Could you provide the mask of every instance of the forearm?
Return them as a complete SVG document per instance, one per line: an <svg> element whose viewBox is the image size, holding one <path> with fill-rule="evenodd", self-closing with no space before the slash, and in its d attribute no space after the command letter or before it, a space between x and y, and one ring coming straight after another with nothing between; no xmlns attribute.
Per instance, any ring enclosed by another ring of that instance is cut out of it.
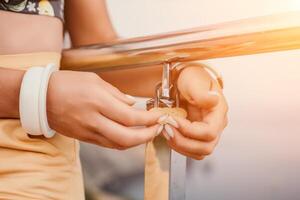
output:
<svg viewBox="0 0 300 200"><path fill-rule="evenodd" d="M66 20L66 27L70 34L73 47L98 43L112 42L117 39L117 35L113 27L108 14L104 0L90 0L88 4L84 1L78 1L66 0L66 10L65 14ZM123 92L135 96L150 97L154 96L155 88L156 84L161 81L162 75L162 66L154 66L152 67L146 67L124 70L113 71L98 73L102 78L113 85L118 88Z"/></svg>
<svg viewBox="0 0 300 200"><path fill-rule="evenodd" d="M121 90L123 92L131 95L145 97L152 97L154 94L155 87L157 83L161 81L162 73L162 66L149 66L151 67L146 67L138 68L123 70L119 70L107 72L102 72L98 74L106 81L110 83Z"/></svg>
<svg viewBox="0 0 300 200"><path fill-rule="evenodd" d="M19 118L19 98L20 88L23 76L25 72L26 71L18 70L14 70L10 69L0 68L0 118Z"/></svg>
<svg viewBox="0 0 300 200"><path fill-rule="evenodd" d="M65 27L68 31L70 35L73 47L91 44L100 43L104 43L113 41L117 39L117 35L109 18L108 12L106 8L105 0L95 0L83 1L65 0L65 21L66 19Z"/></svg>

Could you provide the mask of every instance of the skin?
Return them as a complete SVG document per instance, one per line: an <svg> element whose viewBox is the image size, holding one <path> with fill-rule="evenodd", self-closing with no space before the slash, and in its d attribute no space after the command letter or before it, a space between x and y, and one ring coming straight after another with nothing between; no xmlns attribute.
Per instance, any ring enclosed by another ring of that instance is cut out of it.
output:
<svg viewBox="0 0 300 200"><path fill-rule="evenodd" d="M153 88L161 78L161 66L154 66L147 68L123 70L97 74L86 72L59 71L53 74L50 79L47 97L47 114L50 127L63 135L110 148L125 149L148 142L156 136L158 127L157 123L160 113L140 110L130 107L135 101L126 97L124 93L136 96L153 96L154 92ZM220 88L204 69L196 67L189 67L181 72L178 79L178 87L188 112L188 119L175 118L179 128L172 127L175 136L168 141L170 147L183 154L196 159L202 159L207 155L211 153L219 140L220 134L227 124L227 104ZM0 23L2 27L0 33L0 54L12 54L44 51L61 52L63 40L63 24L59 19L45 16L26 15L0 11ZM109 19L104 0L89 0L89 3L77 0L66 0L65 17L66 22L65 27L69 32L73 46L77 46L112 41L118 38ZM20 85L25 71L0 68L0 95L6 98L0 98L0 118L19 118L18 102ZM131 126L144 126L137 129ZM210 93L211 90L215 91L219 94ZM32 38L35 38L36 42L32 42Z"/></svg>

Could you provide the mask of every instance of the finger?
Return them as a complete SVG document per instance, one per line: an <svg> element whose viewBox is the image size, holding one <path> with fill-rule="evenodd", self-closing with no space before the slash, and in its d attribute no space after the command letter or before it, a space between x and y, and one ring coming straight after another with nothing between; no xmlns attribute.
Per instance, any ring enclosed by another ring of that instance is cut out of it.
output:
<svg viewBox="0 0 300 200"><path fill-rule="evenodd" d="M189 103L186 107L186 110L188 114L187 119L189 119L191 121L202 121L203 119L203 114L202 109L200 109L197 107L190 104Z"/></svg>
<svg viewBox="0 0 300 200"><path fill-rule="evenodd" d="M178 130L186 137L198 140L205 141L212 141L216 138L218 134L214 127L217 125L213 124L212 126L206 123L197 121L191 122L188 120L183 118L175 117L174 118L176 122L177 122L179 127Z"/></svg>
<svg viewBox="0 0 300 200"><path fill-rule="evenodd" d="M110 141L101 135L96 133L91 132L87 138L86 137L85 142L91 143L97 145L102 146L107 148L116 149L121 149L121 146L111 141Z"/></svg>
<svg viewBox="0 0 300 200"><path fill-rule="evenodd" d="M227 127L228 123L228 118L229 117L225 116L223 129L225 129Z"/></svg>
<svg viewBox="0 0 300 200"><path fill-rule="evenodd" d="M174 145L171 143L169 143L170 148L171 148L177 152L190 158L197 160L202 160L207 156L201 155L196 155L186 152L185 152L178 148Z"/></svg>
<svg viewBox="0 0 300 200"><path fill-rule="evenodd" d="M106 138L122 147L131 147L148 142L153 139L156 135L159 125L156 125L144 128L132 128L126 127L111 120L103 116L99 115L93 128L96 133L100 133L101 134Z"/></svg>
<svg viewBox="0 0 300 200"><path fill-rule="evenodd" d="M112 85L101 79L100 78L101 83L106 90L110 93L116 98L125 103L129 105L132 105L136 103L136 102L135 98L129 95L126 95L123 93L117 88Z"/></svg>
<svg viewBox="0 0 300 200"><path fill-rule="evenodd" d="M149 126L155 124L160 116L162 115L160 112L148 111L132 107L122 102L114 97L110 95L102 95L101 100L102 104L100 105L99 106L99 112L100 112L104 115L110 119L127 126Z"/></svg>
<svg viewBox="0 0 300 200"><path fill-rule="evenodd" d="M168 142L172 147L176 147L176 149L189 154L196 156L201 156L210 155L213 151L215 147L217 139L215 141L209 142L205 142L192 139L185 137L178 132L175 128L172 128L174 133L174 135Z"/></svg>
<svg viewBox="0 0 300 200"><path fill-rule="evenodd" d="M77 130L77 131L82 134L77 134L76 139L80 140L81 141L97 145L102 146L107 148L118 149L120 146L117 144L111 141L110 141L101 134L95 132L93 128L92 127L96 124L91 124L93 125L90 125L86 128L82 128L79 126ZM89 121L92 123L93 120Z"/></svg>
<svg viewBox="0 0 300 200"><path fill-rule="evenodd" d="M215 126L215 130L219 128L218 127L222 129L227 125L228 121L227 117L228 109L227 103L226 100L223 95L221 96L220 97L220 102L217 106L210 110L205 112L204 110L203 114L203 118L202 121L212 126Z"/></svg>
<svg viewBox="0 0 300 200"><path fill-rule="evenodd" d="M211 110L210 111L202 110L202 121L194 121L192 122L188 120L183 118L179 118L174 116L175 121L177 122L179 127L179 131L186 137L204 141L211 141L215 139L220 133L223 130L227 123L227 108L226 103L225 101L221 101L218 105Z"/></svg>
<svg viewBox="0 0 300 200"><path fill-rule="evenodd" d="M182 77L178 79L178 89L183 97L191 104L199 107L200 108L211 108L217 105L218 103L219 97L218 93L214 91L210 91L210 90L212 86L213 82L208 74L202 72L202 78L199 78L199 75L196 73L190 73L185 76L180 76Z"/></svg>
<svg viewBox="0 0 300 200"><path fill-rule="evenodd" d="M202 108L207 109L212 108L218 104L219 100L219 96L218 92L214 91L210 91L204 90L199 89L197 85L192 86L194 87L190 87L188 91L189 91L190 100L188 100L191 104L196 106L199 108L204 109Z"/></svg>

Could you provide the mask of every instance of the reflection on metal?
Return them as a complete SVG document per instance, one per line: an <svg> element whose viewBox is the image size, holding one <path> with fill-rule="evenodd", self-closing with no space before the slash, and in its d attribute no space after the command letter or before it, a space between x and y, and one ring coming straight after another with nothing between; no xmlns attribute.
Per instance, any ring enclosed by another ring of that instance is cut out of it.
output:
<svg viewBox="0 0 300 200"><path fill-rule="evenodd" d="M171 90L176 90L170 82L170 63L186 62L198 60L253 54L268 52L280 51L300 48L300 12L290 12L276 15L253 18L207 26L175 32L144 37L122 40L109 44L93 45L63 51L62 65L62 69L97 72L98 71L113 70L137 67L143 67L158 64L164 64L162 83L156 89L156 96L148 102L148 109L155 107L174 107L178 106L177 95L172 97ZM175 200L185 200L185 180L186 158L170 150L167 146L166 142L161 137L157 137L154 141L148 144L146 148L145 171L145 199L151 199L164 200L168 199Z"/></svg>
<svg viewBox="0 0 300 200"><path fill-rule="evenodd" d="M165 63L163 67L162 81L161 88L162 92L161 96L165 98L170 98L170 80L171 80L170 76L171 72L170 73L171 66L170 68L170 63Z"/></svg>

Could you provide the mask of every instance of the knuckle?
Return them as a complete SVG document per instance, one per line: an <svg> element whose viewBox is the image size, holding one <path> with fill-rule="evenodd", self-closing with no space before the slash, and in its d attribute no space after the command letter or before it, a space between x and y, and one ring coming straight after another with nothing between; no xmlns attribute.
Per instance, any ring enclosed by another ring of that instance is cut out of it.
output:
<svg viewBox="0 0 300 200"><path fill-rule="evenodd" d="M97 145L102 146L100 141L96 140L98 139L94 137L90 134L89 133L87 137L86 135L84 140L82 140L82 141L93 144Z"/></svg>
<svg viewBox="0 0 300 200"><path fill-rule="evenodd" d="M215 146L209 145L203 148L202 149L202 155L211 155L213 153L214 147Z"/></svg>
<svg viewBox="0 0 300 200"><path fill-rule="evenodd" d="M125 120L126 125L131 126L135 126L133 125L137 124L137 118L134 114L130 112L126 118L126 122Z"/></svg>
<svg viewBox="0 0 300 200"><path fill-rule="evenodd" d="M182 149L185 148L185 147L182 142L177 138L179 137L174 137L172 140L172 144L178 148Z"/></svg>
<svg viewBox="0 0 300 200"><path fill-rule="evenodd" d="M84 134L86 135L82 136L80 140L90 143L94 142L94 137L91 136L91 134Z"/></svg>
<svg viewBox="0 0 300 200"><path fill-rule="evenodd" d="M202 155L198 155L191 157L196 160L202 160L206 157Z"/></svg>
<svg viewBox="0 0 300 200"><path fill-rule="evenodd" d="M207 141L212 141L216 139L217 138L218 132L215 130L210 130L206 132L205 137Z"/></svg>
<svg viewBox="0 0 300 200"><path fill-rule="evenodd" d="M98 123L97 123L93 120L92 120L88 121L88 123L86 124L86 128L91 131L97 133L101 132L99 131L99 127Z"/></svg>
<svg viewBox="0 0 300 200"><path fill-rule="evenodd" d="M115 148L118 150L123 151L128 149L128 147L124 146L120 146L120 145Z"/></svg>
<svg viewBox="0 0 300 200"><path fill-rule="evenodd" d="M90 134L84 134L82 135L77 137L77 139L84 142L91 143L92 141L91 136L90 138Z"/></svg>
<svg viewBox="0 0 300 200"><path fill-rule="evenodd" d="M127 139L120 140L118 143L118 145L120 145L124 150L129 148L133 146L133 139L129 138L125 138Z"/></svg>
<svg viewBox="0 0 300 200"><path fill-rule="evenodd" d="M197 126L196 122L193 122L189 125L191 126L182 126L183 134L185 133L187 135L194 135L194 132L198 132L199 131L195 128L193 128Z"/></svg>
<svg viewBox="0 0 300 200"><path fill-rule="evenodd" d="M85 138L85 142L86 142L102 146L101 144L102 144L101 140L94 134L92 133L90 133L86 135Z"/></svg>

